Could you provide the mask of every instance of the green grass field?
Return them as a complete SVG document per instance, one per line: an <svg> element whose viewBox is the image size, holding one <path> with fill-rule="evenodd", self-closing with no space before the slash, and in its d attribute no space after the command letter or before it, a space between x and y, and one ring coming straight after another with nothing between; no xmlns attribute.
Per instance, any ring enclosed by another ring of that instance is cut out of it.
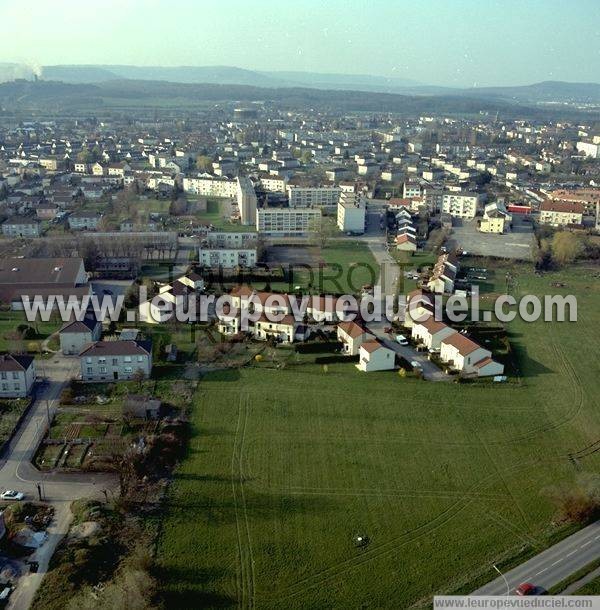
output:
<svg viewBox="0 0 600 610"><path fill-rule="evenodd" d="M593 595L600 596L600 577L598 577L577 591L575 595Z"/></svg>
<svg viewBox="0 0 600 610"><path fill-rule="evenodd" d="M211 223L218 231L233 232L242 232L255 231L256 227L252 225L243 225L239 223L234 223L229 220L226 213L226 199L216 198L209 198L207 201L207 208L206 212L198 214L198 219L203 223Z"/></svg>
<svg viewBox="0 0 600 610"><path fill-rule="evenodd" d="M469 591L494 576L492 564L507 566L555 541L562 531L552 524L554 509L545 492L550 486L574 480L581 472L598 472L600 453L579 452L598 440L600 426L598 344L600 282L591 268L536 277L522 266L512 266L520 294L576 293L579 303L578 323L512 322L509 332L520 361L521 381L505 385L429 383L391 373L360 374L351 364L332 364L326 369L308 362L280 369L248 368L212 374L200 381L192 414L193 431L188 456L175 473L158 547L159 569L169 607L346 608L400 608L428 604L434 592ZM359 533L370 538L367 548L356 548L352 539ZM550 287L553 281L565 282L565 288Z"/></svg>
<svg viewBox="0 0 600 610"><path fill-rule="evenodd" d="M16 344L15 339L13 336L19 325L29 325L37 331L34 337L30 339L25 339L22 341L24 349L37 352L40 344L43 341L62 326L60 319L55 320L51 320L47 322L39 321L30 323L27 320L24 312L14 311L0 311L0 352L15 350Z"/></svg>
<svg viewBox="0 0 600 610"><path fill-rule="evenodd" d="M317 264L313 266L312 274L300 268L293 271L293 277L287 282L271 282L272 290L288 291L299 285L303 290L314 293L353 294L360 292L361 287L366 284L375 284L379 274L379 268L368 247L364 242L335 241L323 248L314 248L318 251L317 258L325 265L320 269Z"/></svg>

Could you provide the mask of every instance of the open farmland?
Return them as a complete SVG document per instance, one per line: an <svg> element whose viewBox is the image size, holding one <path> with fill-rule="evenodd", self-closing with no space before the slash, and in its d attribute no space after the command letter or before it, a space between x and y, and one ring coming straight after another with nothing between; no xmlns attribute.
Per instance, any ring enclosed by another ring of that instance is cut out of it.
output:
<svg viewBox="0 0 600 610"><path fill-rule="evenodd" d="M504 567L543 548L563 532L552 524L554 509L546 494L550 486L574 481L581 473L599 471L600 452L596 452L600 428L598 343L600 282L593 267L536 276L523 265L509 266L517 278L514 294L576 294L580 306L578 323L511 322L509 331L520 365L521 378L506 385L428 383L390 373L361 374L350 364L330 364L327 368L309 363L288 364L285 368L247 368L210 374L199 383L192 415L193 433L187 457L175 473L158 548L158 558L170 607L345 608L402 608L426 603L434 592L469 591L493 575L492 562ZM358 533L370 537L367 547L357 549L353 540ZM503 281L505 268L500 264L494 276Z"/></svg>

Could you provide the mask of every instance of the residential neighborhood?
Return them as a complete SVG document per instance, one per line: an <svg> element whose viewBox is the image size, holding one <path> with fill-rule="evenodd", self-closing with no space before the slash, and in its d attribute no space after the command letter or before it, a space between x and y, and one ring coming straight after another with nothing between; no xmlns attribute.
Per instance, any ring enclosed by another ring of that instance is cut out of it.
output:
<svg viewBox="0 0 600 610"><path fill-rule="evenodd" d="M534 595L565 608L573 595L600 596L600 429L598 355L600 320L600 94L597 42L598 7L593 2L537 4L531 0L510 8L501 3L363 2L205 4L134 0L120 4L6 6L0 69L0 606L13 610L316 609L483 607L501 599L519 608Z"/></svg>

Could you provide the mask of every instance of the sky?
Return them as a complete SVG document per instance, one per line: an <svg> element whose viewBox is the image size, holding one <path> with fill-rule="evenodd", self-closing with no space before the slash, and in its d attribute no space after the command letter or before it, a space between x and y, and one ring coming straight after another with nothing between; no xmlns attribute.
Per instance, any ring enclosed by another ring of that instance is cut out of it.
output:
<svg viewBox="0 0 600 610"><path fill-rule="evenodd" d="M233 66L256 70L330 72L350 74L371 74L411 79L427 84L453 86L523 85L546 80L562 80L574 82L600 82L600 0L207 0L56 0L52 3L45 0L0 0L0 62L24 62L31 65L98 64Z"/></svg>

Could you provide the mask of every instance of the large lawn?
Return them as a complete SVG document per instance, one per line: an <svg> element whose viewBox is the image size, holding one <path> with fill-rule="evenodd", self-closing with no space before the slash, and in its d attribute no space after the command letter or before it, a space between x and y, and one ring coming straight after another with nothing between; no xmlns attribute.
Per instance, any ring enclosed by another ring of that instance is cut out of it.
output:
<svg viewBox="0 0 600 610"><path fill-rule="evenodd" d="M47 322L40 321L34 322L28 322L24 312L20 311L0 311L0 352L16 350L19 347L38 353L40 344L53 333L58 330L63 324L60 319L51 320ZM34 329L35 335L30 339L26 339L21 342L15 340L14 335L19 325L26 325L30 326Z"/></svg>
<svg viewBox="0 0 600 610"><path fill-rule="evenodd" d="M379 275L379 268L367 244L359 241L333 241L324 248L315 247L316 255L311 271L300 266L293 268L293 275L288 282L272 282L271 287L275 290L288 291L298 285L305 291L315 293L354 294L360 291L362 286L368 284L375 284Z"/></svg>
<svg viewBox="0 0 600 610"><path fill-rule="evenodd" d="M576 293L579 301L579 322L558 324L513 322L510 329L522 372L522 381L505 385L428 383L390 373L361 374L350 364L331 364L325 369L315 364L289 365L282 369L252 368L212 374L200 382L192 415L193 432L188 457L177 469L166 505L167 512L159 542L158 555L169 607L346 608L404 608L427 601L433 593L474 589L476 583L495 576L491 564L505 565L548 544L559 533L552 524L554 509L545 493L549 487L600 467L600 452L570 456L598 440L600 428L598 342L600 338L600 281L589 269L537 277L522 267L512 267L518 275L516 293ZM356 548L352 538L362 533L371 539L367 548ZM549 286L553 280L567 284L563 289Z"/></svg>
<svg viewBox="0 0 600 610"><path fill-rule="evenodd" d="M232 222L229 218L229 213L230 204L228 199L220 198L209 198L207 201L207 207L206 212L199 213L197 217L200 222L213 225L217 231L232 232L247 232L256 230L255 225L243 225L238 222Z"/></svg>

